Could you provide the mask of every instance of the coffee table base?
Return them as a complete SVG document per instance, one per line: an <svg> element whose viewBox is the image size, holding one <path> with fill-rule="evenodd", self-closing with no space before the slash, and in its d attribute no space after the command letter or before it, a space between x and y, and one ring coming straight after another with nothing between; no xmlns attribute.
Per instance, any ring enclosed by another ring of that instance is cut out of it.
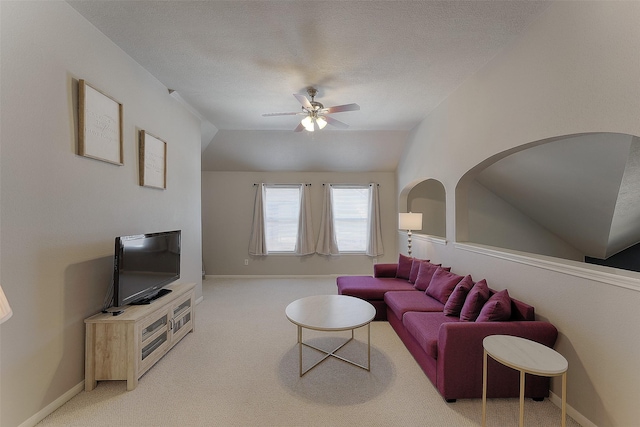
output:
<svg viewBox="0 0 640 427"><path fill-rule="evenodd" d="M367 325L367 334L368 340L367 345L368 349L367 366L355 362L338 355L334 354L350 342L354 340L354 329L351 329L351 337L346 341L333 350L329 352L314 346L308 343L303 342L303 337L302 326L297 325L298 333L299 359L299 367L300 377L301 377L329 358L332 357L370 372L371 357L370 344L370 322ZM309 368L303 371L303 359L302 354L303 346L311 348L326 355L322 359Z"/></svg>

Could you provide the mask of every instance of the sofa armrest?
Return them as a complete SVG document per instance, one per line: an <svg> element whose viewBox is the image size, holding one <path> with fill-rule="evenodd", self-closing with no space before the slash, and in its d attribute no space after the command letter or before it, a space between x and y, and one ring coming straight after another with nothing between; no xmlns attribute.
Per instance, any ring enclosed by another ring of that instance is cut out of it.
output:
<svg viewBox="0 0 640 427"><path fill-rule="evenodd" d="M374 264L374 277L379 278L395 278L397 270L398 263L382 263L380 264Z"/></svg>
<svg viewBox="0 0 640 427"><path fill-rule="evenodd" d="M499 334L516 336L532 340L552 348L556 341L558 332L554 325L548 322L538 321L508 321L504 322L458 322L444 323L440 326L438 339L437 386L445 398L450 399L465 397L466 395L481 396L482 384L483 346L482 342L485 337ZM490 394L502 394L508 389L515 387L517 392L518 383L516 374L516 381L501 381L492 376L489 385ZM528 381L528 396L543 397L548 395L548 385L543 381ZM496 362L489 359L492 372L503 368L495 366Z"/></svg>

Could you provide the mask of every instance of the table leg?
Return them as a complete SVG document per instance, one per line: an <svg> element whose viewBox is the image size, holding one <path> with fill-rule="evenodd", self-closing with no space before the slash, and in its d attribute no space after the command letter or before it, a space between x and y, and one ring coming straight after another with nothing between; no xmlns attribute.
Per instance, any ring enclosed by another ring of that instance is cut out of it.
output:
<svg viewBox="0 0 640 427"><path fill-rule="evenodd" d="M520 373L520 406L519 423L519 427L524 427L524 402L525 380L525 372L521 370Z"/></svg>
<svg viewBox="0 0 640 427"><path fill-rule="evenodd" d="M371 365L371 356L370 337L370 324L371 323L367 324L368 332L367 330L368 336L368 369L366 370L370 371ZM564 397L564 392L563 395Z"/></svg>
<svg viewBox="0 0 640 427"><path fill-rule="evenodd" d="M485 349L483 352L483 382L482 405L482 427L486 427L486 409L487 387L487 352Z"/></svg>
<svg viewBox="0 0 640 427"><path fill-rule="evenodd" d="M302 357L302 350L303 352L302 346L303 348L302 339L302 327L298 325L298 337L299 357L299 374L301 378L303 374Z"/></svg>
<svg viewBox="0 0 640 427"><path fill-rule="evenodd" d="M562 376L562 418L561 423L562 427L566 427L566 388L567 372L565 371Z"/></svg>

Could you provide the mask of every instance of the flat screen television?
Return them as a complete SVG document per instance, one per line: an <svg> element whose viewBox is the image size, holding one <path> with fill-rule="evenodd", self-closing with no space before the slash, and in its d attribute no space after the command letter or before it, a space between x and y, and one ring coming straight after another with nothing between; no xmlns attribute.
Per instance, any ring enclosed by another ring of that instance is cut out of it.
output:
<svg viewBox="0 0 640 427"><path fill-rule="evenodd" d="M162 288L180 278L181 236L181 230L116 237L115 242L113 289L113 305L118 307L130 304L147 304L154 299L166 293Z"/></svg>

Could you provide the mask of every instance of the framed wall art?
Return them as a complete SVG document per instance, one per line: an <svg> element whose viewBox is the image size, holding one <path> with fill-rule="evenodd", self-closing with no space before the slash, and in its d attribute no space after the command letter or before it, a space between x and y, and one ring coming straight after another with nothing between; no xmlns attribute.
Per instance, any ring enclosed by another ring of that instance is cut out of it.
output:
<svg viewBox="0 0 640 427"><path fill-rule="evenodd" d="M121 103L88 84L83 80L79 80L78 94L79 124L78 155L119 165L123 165L123 107Z"/></svg>
<svg viewBox="0 0 640 427"><path fill-rule="evenodd" d="M167 167L167 143L160 139L141 129L139 135L139 185L142 186L162 189L166 189Z"/></svg>

